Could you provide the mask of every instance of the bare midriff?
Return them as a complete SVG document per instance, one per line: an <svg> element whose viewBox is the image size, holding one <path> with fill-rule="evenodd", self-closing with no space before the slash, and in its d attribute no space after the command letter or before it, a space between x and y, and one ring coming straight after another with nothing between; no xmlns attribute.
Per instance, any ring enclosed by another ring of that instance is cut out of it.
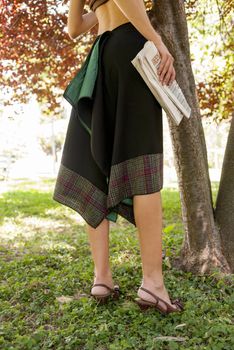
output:
<svg viewBox="0 0 234 350"><path fill-rule="evenodd" d="M113 0L110 0L105 3L101 5L95 10L95 14L98 20L98 31L97 35L99 35L106 31L111 30L112 30L120 25L124 23L129 22L129 19L123 14L119 8L115 3Z"/></svg>

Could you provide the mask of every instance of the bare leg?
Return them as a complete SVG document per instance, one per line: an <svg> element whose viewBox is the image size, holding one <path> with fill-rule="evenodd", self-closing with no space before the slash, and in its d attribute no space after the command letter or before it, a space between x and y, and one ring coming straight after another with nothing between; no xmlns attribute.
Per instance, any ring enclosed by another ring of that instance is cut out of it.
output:
<svg viewBox="0 0 234 350"><path fill-rule="evenodd" d="M168 293L164 284L162 268L162 216L161 191L144 195L134 195L133 200L134 214L139 237L141 257L142 261L143 278L141 286L149 290L167 302L172 306L176 307L171 304ZM137 293L139 297L150 301L155 302L155 298L139 288ZM165 304L160 302L160 306L166 309Z"/></svg>
<svg viewBox="0 0 234 350"><path fill-rule="evenodd" d="M112 278L112 274L109 262L109 220L104 219L97 228L93 228L93 227L87 224L87 230L91 251L92 256L94 263L94 272L95 276L94 279L94 283L103 283L107 285L112 288L114 287L113 279ZM102 286L97 286L92 288L92 293L97 294L95 295L101 294L105 294L108 289Z"/></svg>

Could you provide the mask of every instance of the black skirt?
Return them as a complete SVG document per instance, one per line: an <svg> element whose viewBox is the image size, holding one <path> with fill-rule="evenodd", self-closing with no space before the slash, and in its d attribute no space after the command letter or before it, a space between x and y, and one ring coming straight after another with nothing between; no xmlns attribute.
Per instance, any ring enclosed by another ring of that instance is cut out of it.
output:
<svg viewBox="0 0 234 350"><path fill-rule="evenodd" d="M104 218L116 222L118 214L136 226L133 209L133 195L146 194L160 191L163 186L163 127L162 108L151 92L131 61L142 48L147 39L138 32L131 22L127 22L118 26L113 30L105 32L97 36L80 70L67 87L63 96L71 103L72 108L63 150L61 162L54 190L53 199L73 209L80 214L87 223L95 228L99 225Z"/></svg>

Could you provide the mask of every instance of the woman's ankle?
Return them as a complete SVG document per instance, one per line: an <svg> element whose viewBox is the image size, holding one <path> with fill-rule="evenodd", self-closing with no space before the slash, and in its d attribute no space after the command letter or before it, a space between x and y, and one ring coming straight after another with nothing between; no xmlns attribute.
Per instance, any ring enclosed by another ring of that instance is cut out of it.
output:
<svg viewBox="0 0 234 350"><path fill-rule="evenodd" d="M145 288L155 288L161 290L165 288L163 276L161 275L157 275L159 276L144 276L142 280L141 286L145 286Z"/></svg>
<svg viewBox="0 0 234 350"><path fill-rule="evenodd" d="M96 271L94 272L95 280L107 280L112 281L112 279L113 279L111 270L106 270L108 271L98 271L98 272Z"/></svg>

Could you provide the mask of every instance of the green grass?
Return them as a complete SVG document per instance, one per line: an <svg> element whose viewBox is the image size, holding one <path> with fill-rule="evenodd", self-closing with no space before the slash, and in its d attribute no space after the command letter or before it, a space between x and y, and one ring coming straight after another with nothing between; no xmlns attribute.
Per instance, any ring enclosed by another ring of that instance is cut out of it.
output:
<svg viewBox="0 0 234 350"><path fill-rule="evenodd" d="M139 246L135 227L119 216L117 223L111 222L110 237L110 259L115 282L120 284L122 293L119 301L100 306L88 295L93 281L93 265L84 224L78 220L78 214L66 207L52 200L53 180L37 182L25 182L13 185L0 196L0 349L9 350L17 349L96 350L116 350L133 349L142 350L205 349L219 350L234 349L231 298L232 293L230 277L213 274L209 276L197 276L179 271L171 267L170 258L178 253L183 239L183 230L179 194L176 190L166 188L162 189L163 203L163 243L166 254L163 264L165 283L170 294L174 297L179 296L184 302L186 310L181 314L171 314L165 317L153 309L143 313L134 302L137 289L141 282L141 266Z"/></svg>

